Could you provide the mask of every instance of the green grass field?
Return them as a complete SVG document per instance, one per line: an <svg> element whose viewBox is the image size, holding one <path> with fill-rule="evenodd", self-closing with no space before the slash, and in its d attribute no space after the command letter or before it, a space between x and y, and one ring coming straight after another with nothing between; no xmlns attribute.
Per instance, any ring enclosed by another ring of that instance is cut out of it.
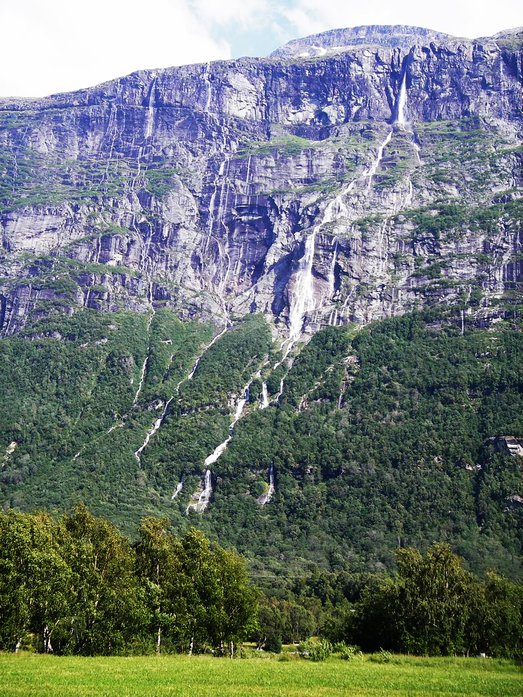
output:
<svg viewBox="0 0 523 697"><path fill-rule="evenodd" d="M376 663L369 659L348 661L333 659L320 663L298 660L259 659L237 660L182 656L166 657L99 658L57 657L26 654L0 654L0 697L146 697L215 697L329 697L334 696L367 697L396 696L421 697L436 695L440 697L522 696L523 688L520 670L513 662L488 659L474 659L394 657L390 663Z"/></svg>

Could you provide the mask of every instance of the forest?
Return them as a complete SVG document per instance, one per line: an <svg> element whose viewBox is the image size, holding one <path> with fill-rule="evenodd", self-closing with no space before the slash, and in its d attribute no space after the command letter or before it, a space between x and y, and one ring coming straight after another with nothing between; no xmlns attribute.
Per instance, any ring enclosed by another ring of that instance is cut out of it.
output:
<svg viewBox="0 0 523 697"><path fill-rule="evenodd" d="M523 646L523 586L492 572L480 579L464 569L461 559L444 544L433 544L425 555L413 548L398 549L396 574L317 574L294 579L288 588L273 586L270 594L255 586L248 574L246 562L236 553L211 543L201 532L193 528L180 538L170 528L167 520L149 517L142 519L137 540L131 544L108 520L92 515L85 506L80 506L57 518L45 512L30 514L11 511L0 515L0 650L15 652L24 649L61 655L132 655L152 653L211 653L234 657L246 639L255 642L259 650L280 652L282 642L295 643L300 654L318 661L334 650L348 658L361 649L368 651L388 650L419 655L489 655L521 659Z"/></svg>
<svg viewBox="0 0 523 697"><path fill-rule="evenodd" d="M318 568L329 573L375 573L396 568L396 547L415 547L424 553L433 542L446 542L463 558L466 568L482 576L491 568L513 580L521 575L521 460L500 447L505 436L523 436L523 338L516 315L487 328L467 320L462 328L459 308L438 308L360 327L325 327L284 361L263 317L254 315L237 322L211 346L213 328L194 322L182 322L167 310L157 310L153 316L89 311L46 317L27 327L23 334L0 341L0 443L0 492L2 507L30 511L40 508L59 514L83 502L96 514L108 519L130 539L137 540L141 515L168 519L175 533L182 536L192 527L200 528L209 539L244 554L256 579L307 575ZM237 401L250 381L249 398L227 449L212 466L212 497L204 514L186 511L202 480L205 460L227 436ZM137 461L135 453L169 399L165 420ZM276 489L269 504L261 505L258 498L267 490L271 466ZM262 408L263 382L267 389L269 406Z"/></svg>

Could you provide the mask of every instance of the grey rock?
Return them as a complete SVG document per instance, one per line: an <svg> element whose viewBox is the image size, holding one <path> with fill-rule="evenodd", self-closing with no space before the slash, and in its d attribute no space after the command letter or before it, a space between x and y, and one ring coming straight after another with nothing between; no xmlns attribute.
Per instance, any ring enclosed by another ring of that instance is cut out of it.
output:
<svg viewBox="0 0 523 697"><path fill-rule="evenodd" d="M288 334L290 309L296 297L307 240L315 234L309 280L314 298L303 314L304 330L310 332L329 323L366 322L437 303L462 303L477 289L481 298L469 303L470 321L495 316L500 301L521 282L521 194L522 68L521 33L510 31L474 42L411 27L369 27L335 31L291 43L267 59L246 59L140 72L89 89L32 100L0 100L0 232L0 325L2 334L16 333L28 320L56 310L70 313L83 306L109 311L126 308L144 312L153 304L170 305L181 317L217 321L255 311L265 313L282 335Z"/></svg>

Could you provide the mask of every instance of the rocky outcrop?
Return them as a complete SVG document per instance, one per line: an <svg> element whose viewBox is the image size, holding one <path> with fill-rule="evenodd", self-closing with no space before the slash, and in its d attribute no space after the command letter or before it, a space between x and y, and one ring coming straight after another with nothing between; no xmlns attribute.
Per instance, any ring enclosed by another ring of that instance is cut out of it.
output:
<svg viewBox="0 0 523 697"><path fill-rule="evenodd" d="M292 315L303 331L350 321L362 323L437 302L468 304L474 316L491 316L506 293L521 282L521 132L522 62L517 33L472 42L409 27L373 27L331 32L287 45L269 59L245 59L138 73L88 89L38 100L0 101L1 233L0 325L3 335L18 331L30 317L51 311L73 312L78 305L107 310L169 305L181 316L218 321L255 311L264 312L282 334L288 334ZM302 303L304 288L310 300Z"/></svg>

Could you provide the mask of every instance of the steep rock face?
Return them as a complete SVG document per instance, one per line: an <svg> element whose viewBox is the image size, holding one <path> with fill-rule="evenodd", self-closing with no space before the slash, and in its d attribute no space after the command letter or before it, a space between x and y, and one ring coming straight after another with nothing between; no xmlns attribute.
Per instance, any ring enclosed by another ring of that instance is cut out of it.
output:
<svg viewBox="0 0 523 697"><path fill-rule="evenodd" d="M517 38L464 41L409 27L371 28L318 36L283 49L267 60L248 59L141 72L87 90L35 100L0 101L2 276L0 283L1 332L14 333L32 316L55 310L71 313L77 305L109 310L169 305L181 316L221 320L255 311L266 313L283 335L288 334L292 316L300 331L350 321L363 323L435 302L463 302L472 298L476 316L496 314L491 305L521 281L521 92L522 60ZM343 46L320 57L298 57L303 45L338 46Z"/></svg>

